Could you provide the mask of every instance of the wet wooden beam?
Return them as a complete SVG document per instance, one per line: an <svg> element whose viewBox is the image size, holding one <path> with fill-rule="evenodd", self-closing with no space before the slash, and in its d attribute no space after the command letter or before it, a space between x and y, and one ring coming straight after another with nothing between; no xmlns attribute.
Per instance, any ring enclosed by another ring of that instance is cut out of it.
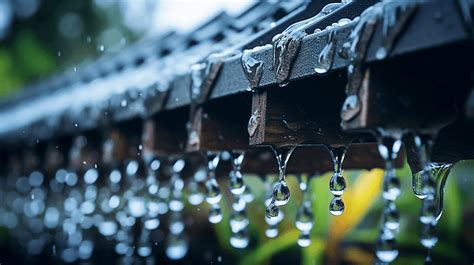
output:
<svg viewBox="0 0 474 265"><path fill-rule="evenodd" d="M191 128L188 134L188 138L186 152L199 152L212 151L231 150L236 149L241 150L245 150L249 149L247 133L247 122L250 115L250 98L248 94L244 94L229 98L224 98L198 107L192 118L191 124Z"/></svg>
<svg viewBox="0 0 474 265"><path fill-rule="evenodd" d="M187 139L186 125L188 114L187 116L188 111L185 109L180 109L171 113L165 112L155 116L151 117L144 121L142 140L143 152L161 156L173 155L182 153L184 152Z"/></svg>
<svg viewBox="0 0 474 265"><path fill-rule="evenodd" d="M345 105L340 115L346 118L342 124L343 129L349 132L354 131L367 131L375 132L381 129L389 129L437 136L433 149L432 160L442 162L453 162L463 159L470 159L474 157L470 150L474 150L474 144L471 140L474 136L473 126L465 118L465 114L458 110L464 110L464 105L470 90L469 72L472 66L466 65L462 67L442 67L449 65L455 65L462 53L453 49L452 54L440 53L435 50L396 59L389 62L382 62L368 66L365 70L361 86L357 94L358 99L351 108L357 106L360 110L349 116L344 113Z"/></svg>
<svg viewBox="0 0 474 265"><path fill-rule="evenodd" d="M305 79L290 83L287 87L278 89L274 88L254 93L252 103L252 115L248 124L248 129L251 145L272 145L276 146L287 145L346 145L352 142L369 142L374 140L370 134L350 133L344 132L340 126L339 108L344 99L345 76L340 74L334 74L329 76L324 80L312 78Z"/></svg>

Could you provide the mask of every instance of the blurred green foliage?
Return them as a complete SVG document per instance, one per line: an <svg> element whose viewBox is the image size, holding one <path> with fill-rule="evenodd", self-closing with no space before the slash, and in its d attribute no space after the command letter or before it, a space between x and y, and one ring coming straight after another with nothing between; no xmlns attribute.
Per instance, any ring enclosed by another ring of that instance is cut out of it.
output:
<svg viewBox="0 0 474 265"><path fill-rule="evenodd" d="M265 196L263 181L259 178L250 176L245 177L246 184L251 187L256 197L249 207L250 227L252 242L250 248L243 250L235 250L228 244L231 234L228 221L231 209L232 196L228 193L223 204L224 221L215 226L215 232L223 251L236 256L239 264L271 264L282 256L286 251L299 252L301 264L374 264L374 244L379 233L382 210L384 203L380 195L383 170L366 171L356 170L346 170L345 174L348 180L348 188L343 197L346 201L346 212L340 217L332 217L327 209L332 196L327 188L331 174L327 173L318 178L311 179L309 191L313 203L314 219L314 227L311 235L313 244L306 248L299 248L296 243L299 233L294 224L297 210L302 200L297 180L294 176L288 176L288 182L293 198L282 209L285 215L284 221L279 226L280 235L274 239L265 238L264 232L267 225L264 220L265 209L263 203ZM474 211L474 196L468 187L473 188L474 182L471 176L465 176L472 172L473 162L460 162L452 170L446 185L443 217L437 226L439 241L432 253L435 264L468 264L473 258L473 245L467 230L473 225L468 215ZM397 237L400 253L400 257L392 264L422 264L427 253L419 242L421 224L418 220L422 201L415 197L411 188L411 173L409 167L406 165L398 171L402 185L402 193L396 202L401 214L401 222L400 233ZM340 239L336 238L337 229L347 229ZM348 210L351 205L360 209L356 212ZM363 193L370 193L371 188L375 194L373 198ZM359 217L348 216L352 214L363 214ZM462 182L465 190L459 187Z"/></svg>
<svg viewBox="0 0 474 265"><path fill-rule="evenodd" d="M23 31L15 36L12 49L7 49L4 47L0 47L0 78L3 80L0 83L0 97L6 96L23 85L25 81L31 80L47 74L54 70L57 64L52 55L37 39L31 31Z"/></svg>
<svg viewBox="0 0 474 265"><path fill-rule="evenodd" d="M47 76L55 72L59 72L94 57L98 57L101 52L96 47L101 44L99 38L100 34L111 27L119 29L127 43L139 37L122 25L120 14L116 3L107 9L101 9L94 5L94 1L90 0L65 1L49 0L42 0L38 9L34 15L26 19L15 19L6 38L0 41L0 89L0 99L10 95L30 83ZM62 35L59 29L59 24L64 14L75 14L80 18L82 30L76 38L69 38Z"/></svg>

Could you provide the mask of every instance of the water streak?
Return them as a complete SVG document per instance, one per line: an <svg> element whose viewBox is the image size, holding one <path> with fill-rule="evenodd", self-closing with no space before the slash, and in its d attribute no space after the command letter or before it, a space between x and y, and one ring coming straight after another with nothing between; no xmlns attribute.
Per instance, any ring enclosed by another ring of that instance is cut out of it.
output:
<svg viewBox="0 0 474 265"><path fill-rule="evenodd" d="M313 26L323 18L343 5L340 3L332 3L325 6L318 14L311 18L293 24L283 31L281 34L277 34L272 40L273 48L273 66L277 82L280 86L284 86L288 84L288 80L291 73L291 69L300 49L302 39L307 35L306 30Z"/></svg>
<svg viewBox="0 0 474 265"><path fill-rule="evenodd" d="M244 50L242 54L241 60L241 64L243 69L243 71L249 82L249 90L253 92L259 86L260 82L263 72L263 61L255 59L255 54L268 47L268 45L264 46L258 46L250 50Z"/></svg>
<svg viewBox="0 0 474 265"><path fill-rule="evenodd" d="M361 109L359 96L359 92L365 72L364 62L370 42L380 19L384 19L384 36L383 45L378 51L378 57L383 58L389 53L402 29L416 9L417 5L416 1L383 1L366 9L361 15L357 24L348 39L339 52L340 56L349 60L349 64L347 68L348 82L346 88L346 93L347 97L341 110L341 117L344 122L348 122L357 116Z"/></svg>
<svg viewBox="0 0 474 265"><path fill-rule="evenodd" d="M336 27L333 27L330 31L327 44L325 46L318 57L315 68L316 73L321 74L323 74L327 72L331 67L333 63L336 52L337 38L337 31Z"/></svg>

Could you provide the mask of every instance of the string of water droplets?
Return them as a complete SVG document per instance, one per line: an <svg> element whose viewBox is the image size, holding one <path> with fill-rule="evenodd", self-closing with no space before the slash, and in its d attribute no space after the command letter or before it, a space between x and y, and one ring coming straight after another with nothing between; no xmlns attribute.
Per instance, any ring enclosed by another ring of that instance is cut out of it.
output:
<svg viewBox="0 0 474 265"><path fill-rule="evenodd" d="M430 163L427 173L422 175L422 193L424 197L421 210L420 221L423 225L420 238L421 243L428 251L427 256L425 260L425 264L432 264L431 251L437 243L438 239L436 233L436 226L441 216L443 211L444 187L448 176L453 165L450 163Z"/></svg>
<svg viewBox="0 0 474 265"><path fill-rule="evenodd" d="M297 228L300 232L299 238L298 238L297 242L300 247L308 247L311 243L310 234L313 227L313 221L312 202L311 204L312 199L307 192L309 183L308 182L308 175L298 175L299 183L299 187L302 193L302 203L298 211L295 224Z"/></svg>
<svg viewBox="0 0 474 265"><path fill-rule="evenodd" d="M193 176L190 180L187 186L189 193L188 198L188 202L192 205L196 206L201 204L204 200L204 195L200 190L200 184L204 183L206 181L207 177L207 171L205 167L199 167L195 172Z"/></svg>
<svg viewBox="0 0 474 265"><path fill-rule="evenodd" d="M184 182L181 176L181 173L185 166L185 160L179 159L173 163L172 167L171 188L172 186L171 199L169 203L169 207L171 214L168 221L169 223L169 235L166 244L166 254L170 259L175 260L183 258L186 254L188 250L188 243L185 234L185 223L183 219L183 213L184 205L183 196Z"/></svg>
<svg viewBox="0 0 474 265"><path fill-rule="evenodd" d="M412 186L415 196L423 200L419 219L422 225L420 237L420 242L427 250L427 255L425 260L425 264L432 264L431 251L437 243L438 239L436 235L436 226L441 216L443 209L443 200L445 183L453 164L449 163L431 163L431 155L433 143L433 136L427 136L423 137L415 134L408 134L406 138L410 147L414 148L416 157L414 160L418 163L421 168L418 172L413 172L412 182Z"/></svg>
<svg viewBox="0 0 474 265"><path fill-rule="evenodd" d="M344 202L341 197L346 187L346 182L342 173L342 164L347 150L347 146L339 146L335 147L329 146L328 147L332 160L334 169L334 173L330 180L329 184L330 192L335 196L330 203L329 208L330 213L335 216L339 216L344 212L345 206Z"/></svg>
<svg viewBox="0 0 474 265"><path fill-rule="evenodd" d="M265 235L269 238L273 238L277 237L279 233L278 229L278 225L284 218L284 214L282 210L278 211L278 215L275 217L269 217L265 214L265 222L266 222L268 226L266 230L265 231ZM273 178L269 176L266 175L261 177L264 181L265 196L264 205L266 207L268 207L269 206L272 200L273 194L273 188L275 184Z"/></svg>
<svg viewBox="0 0 474 265"><path fill-rule="evenodd" d="M208 218L211 223L216 224L221 222L223 217L222 216L221 208L219 204L222 197L220 189L216 179L216 169L220 159L220 153L208 151L207 153L208 169L207 167L208 174L206 184L207 192L206 196L206 200L211 207L209 214L209 218Z"/></svg>
<svg viewBox="0 0 474 265"><path fill-rule="evenodd" d="M244 157L244 151L235 150L231 152L232 169L230 173L230 191L234 198L232 205L232 212L230 220L230 225L232 233L229 243L235 248L242 249L247 247L249 243L249 234L248 230L249 220L246 213L246 202L243 196L244 192L246 188L241 171L241 167Z"/></svg>
<svg viewBox="0 0 474 265"><path fill-rule="evenodd" d="M146 213L141 218L141 230L137 242L137 255L145 259L147 264L153 264L154 262L151 234L153 230L158 229L160 222L160 200L155 198L158 192L159 183L156 177L156 173L160 168L162 162L152 155L145 154L143 157L143 161L145 165L146 171L145 189L143 189L142 193L146 201Z"/></svg>
<svg viewBox="0 0 474 265"><path fill-rule="evenodd" d="M385 201L385 205L383 211L382 224L380 234L376 246L376 255L379 261L383 263L388 263L394 261L397 257L399 252L396 247L395 238L399 230L399 213L394 202L400 194L400 182L396 174L394 163L401 146L401 133L395 132L380 131L381 134L379 138L378 150L385 162L385 172L383 182L383 190L382 195Z"/></svg>

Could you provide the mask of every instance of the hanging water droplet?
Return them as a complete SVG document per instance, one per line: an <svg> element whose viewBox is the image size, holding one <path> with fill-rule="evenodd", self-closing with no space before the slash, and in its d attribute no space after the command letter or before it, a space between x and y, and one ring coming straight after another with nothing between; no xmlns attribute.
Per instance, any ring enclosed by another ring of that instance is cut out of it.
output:
<svg viewBox="0 0 474 265"><path fill-rule="evenodd" d="M241 196L247 204L252 202L254 200L254 196L252 192L251 193L251 188L248 186L247 185L242 195Z"/></svg>
<svg viewBox="0 0 474 265"><path fill-rule="evenodd" d="M341 112L341 119L346 122L350 121L351 120L357 116L360 111L362 107L362 106L359 99L357 95L348 95L345 100L342 107Z"/></svg>
<svg viewBox="0 0 474 265"><path fill-rule="evenodd" d="M323 18L341 6L341 3L330 3L322 8L321 12L310 18L293 24L286 29L280 34L275 35L272 40L273 48L273 69L274 69L277 82L280 86L284 86L288 84L288 80L290 76L293 64L299 52L302 40L307 35L306 30Z"/></svg>
<svg viewBox="0 0 474 265"><path fill-rule="evenodd" d="M244 192L246 187L244 183L243 177L241 171L241 165L243 161L244 157L244 152L242 151L232 151L231 154L233 169L230 173L230 190L232 194L236 195L240 195Z"/></svg>
<svg viewBox="0 0 474 265"><path fill-rule="evenodd" d="M390 169L386 169L383 185L383 191L382 195L384 199L390 201L394 201L400 194L401 193L400 188L400 182L397 176L396 177L396 173L395 169L391 168Z"/></svg>
<svg viewBox="0 0 474 265"><path fill-rule="evenodd" d="M335 196L330 203L329 208L330 213L335 216L337 216L342 215L345 209L345 206L343 200L339 197Z"/></svg>
<svg viewBox="0 0 474 265"><path fill-rule="evenodd" d="M230 220L230 224L231 230L233 233L237 233L247 227L249 223L249 220L246 215L245 210L241 210L243 211L234 211L231 216Z"/></svg>
<svg viewBox="0 0 474 265"><path fill-rule="evenodd" d="M399 220L399 214L397 209L394 203L392 202L388 202L386 207L384 208L383 217L383 224L385 228L390 230L395 231L399 228L400 225Z"/></svg>
<svg viewBox="0 0 474 265"><path fill-rule="evenodd" d="M311 209L311 205L310 201L304 201L302 205L297 214L296 222L295 222L297 229L303 232L310 232L313 227L313 214Z"/></svg>
<svg viewBox="0 0 474 265"><path fill-rule="evenodd" d="M422 170L412 175L412 188L415 195L417 197L420 199L424 199L426 196L427 195L423 194L422 188L422 179L425 177L422 175L426 174L430 174L426 170Z"/></svg>
<svg viewBox="0 0 474 265"><path fill-rule="evenodd" d="M297 241L297 244L301 247L308 247L311 243L310 235L309 232L302 232L299 237Z"/></svg>
<svg viewBox="0 0 474 265"><path fill-rule="evenodd" d="M299 175L298 178L300 182L300 188L302 192L302 203L297 213L296 220L295 224L297 229L301 232L297 242L299 246L303 247L307 247L311 244L310 233L313 227L313 216L311 203L311 199L307 195L308 179L308 175Z"/></svg>
<svg viewBox="0 0 474 265"><path fill-rule="evenodd" d="M248 231L245 229L243 229L231 235L229 242L232 247L239 249L243 249L247 247L249 243L250 240L249 239Z"/></svg>
<svg viewBox="0 0 474 265"><path fill-rule="evenodd" d="M346 183L344 178L341 173L337 173L331 177L330 182L330 192L334 195L338 196L342 195L346 187Z"/></svg>
<svg viewBox="0 0 474 265"><path fill-rule="evenodd" d="M249 134L251 137L254 135L258 128L260 123L260 116L259 111L258 109L254 111L251 116L248 123L247 130Z"/></svg>
<svg viewBox="0 0 474 265"><path fill-rule="evenodd" d="M276 225L270 225L270 227L268 227L265 231L265 235L269 238L273 238L277 237L279 233L277 228Z"/></svg>
<svg viewBox="0 0 474 265"><path fill-rule="evenodd" d="M428 249L432 249L436 244L438 241L438 239L436 235L436 231L435 224L428 224L423 227L420 239L421 244L426 248Z"/></svg>
<svg viewBox="0 0 474 265"><path fill-rule="evenodd" d="M197 183L193 180L189 182L188 187L189 191L188 200L191 205L196 205L194 206L201 204L204 200L204 195L199 190L198 183Z"/></svg>
<svg viewBox="0 0 474 265"><path fill-rule="evenodd" d="M229 174L233 175L231 178L230 185L230 189L231 193L235 195L242 195L245 189L246 188L244 183L243 178L240 172L236 171L233 171Z"/></svg>
<svg viewBox="0 0 474 265"><path fill-rule="evenodd" d="M212 206L209 213L208 219L210 223L215 224L219 223L221 222L223 218L220 206L217 204L213 205Z"/></svg>
<svg viewBox="0 0 474 265"><path fill-rule="evenodd" d="M221 200L222 196L220 192L220 189L218 185L216 180L213 178L211 179L210 179L206 182L207 192L206 201L210 204L218 204Z"/></svg>
<svg viewBox="0 0 474 265"><path fill-rule="evenodd" d="M347 146L336 146L338 147L326 146L329 151L332 159L333 165L334 174L331 178L329 184L330 192L335 196L332 200L329 205L330 213L336 216L341 215L344 211L345 206L343 201L340 196L343 194L346 187L346 182L342 173L342 164L347 150Z"/></svg>
<svg viewBox="0 0 474 265"><path fill-rule="evenodd" d="M266 207L266 216L269 218L273 218L278 216L280 211L279 212L279 208L274 204L276 203L272 202Z"/></svg>
<svg viewBox="0 0 474 265"><path fill-rule="evenodd" d="M290 192L289 188L284 180L279 180L275 185L273 191L273 201L276 206L282 206L287 204L290 198Z"/></svg>
<svg viewBox="0 0 474 265"><path fill-rule="evenodd" d="M379 260L386 263L393 262L397 257L399 253L397 249L396 248L396 244L394 240L395 239L383 239L383 238L378 241L376 248L376 255Z"/></svg>
<svg viewBox="0 0 474 265"><path fill-rule="evenodd" d="M184 258L184 257L187 253L189 248L187 240L182 236L170 236L166 243L166 251L165 251L168 258L172 260L178 260Z"/></svg>
<svg viewBox="0 0 474 265"><path fill-rule="evenodd" d="M150 234L148 230L144 229L143 228L139 238L139 239L137 251L138 255L142 257L146 257L150 256L152 252L151 243L149 237Z"/></svg>
<svg viewBox="0 0 474 265"><path fill-rule="evenodd" d="M328 41L326 45L321 52L316 63L315 69L316 73L321 74L323 74L330 70L331 66L332 66L335 54L337 37L337 31L335 28L330 31L328 38Z"/></svg>
<svg viewBox="0 0 474 265"><path fill-rule="evenodd" d="M272 148L275 154L277 160L279 172L279 178L276 184L274 185L272 195L272 201L268 206L266 212L268 217L276 217L278 214L278 206L282 206L287 204L290 198L290 191L286 183L286 170L287 164L292 153L296 147L294 146L285 146L287 147Z"/></svg>

